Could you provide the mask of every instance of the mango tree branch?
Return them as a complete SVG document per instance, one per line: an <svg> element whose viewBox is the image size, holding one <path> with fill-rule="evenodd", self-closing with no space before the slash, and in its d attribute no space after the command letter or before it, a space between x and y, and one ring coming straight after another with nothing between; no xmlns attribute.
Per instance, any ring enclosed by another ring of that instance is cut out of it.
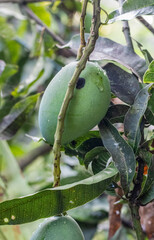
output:
<svg viewBox="0 0 154 240"><path fill-rule="evenodd" d="M67 89L63 103L61 107L57 121L57 126L55 134L55 138L53 147L54 159L54 182L53 186L55 187L59 185L60 183L60 152L61 142L64 126L64 121L66 113L69 103L73 96L75 85L80 75L80 74L85 67L87 62L90 55L94 49L96 41L98 37L98 33L100 24L100 0L97 0L93 1L93 16L92 20L90 36L89 41L85 49L81 58L77 64L77 66L71 79L68 85L68 89Z"/></svg>
<svg viewBox="0 0 154 240"><path fill-rule="evenodd" d="M43 23L31 9L24 5L20 7L22 7L22 9L24 9L29 18L33 19L38 25L42 26L47 33L56 41L61 45L64 45L65 43L62 38L57 35ZM76 56L75 52L71 51L73 50L67 49L62 49L59 51L63 51L64 54L63 55L67 56L65 57L69 56L67 57L72 56Z"/></svg>
<svg viewBox="0 0 154 240"><path fill-rule="evenodd" d="M138 16L137 19L147 28L148 28L149 31L154 34L154 29L142 16Z"/></svg>
<svg viewBox="0 0 154 240"><path fill-rule="evenodd" d="M122 31L123 31L125 38L127 46L131 49L130 50L134 52L134 49L132 41L130 34L130 29L128 21L124 20L126 21L122 21L123 25ZM121 8L121 15L123 11L122 9L122 5L124 1L125 0L119 0L119 4Z"/></svg>
<svg viewBox="0 0 154 240"><path fill-rule="evenodd" d="M80 42L81 40L80 46L78 52L77 59L78 61L81 57L83 52L83 49L86 45L84 33L85 31L84 23L85 19L87 6L88 0L83 0L83 4L82 9L80 20Z"/></svg>

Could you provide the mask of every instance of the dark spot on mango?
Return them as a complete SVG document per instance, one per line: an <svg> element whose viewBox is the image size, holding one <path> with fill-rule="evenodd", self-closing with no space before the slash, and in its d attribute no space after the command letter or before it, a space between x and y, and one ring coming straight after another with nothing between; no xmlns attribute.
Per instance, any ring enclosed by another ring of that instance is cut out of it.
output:
<svg viewBox="0 0 154 240"><path fill-rule="evenodd" d="M79 78L76 85L76 88L79 89L83 88L85 84L85 79L83 78Z"/></svg>

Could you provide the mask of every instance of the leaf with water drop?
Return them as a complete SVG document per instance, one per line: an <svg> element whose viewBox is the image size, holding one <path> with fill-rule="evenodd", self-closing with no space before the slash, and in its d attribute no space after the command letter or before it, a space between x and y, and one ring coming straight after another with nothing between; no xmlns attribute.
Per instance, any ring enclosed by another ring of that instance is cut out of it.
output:
<svg viewBox="0 0 154 240"><path fill-rule="evenodd" d="M114 162L119 171L121 182L122 187L125 193L126 194L127 194L129 190L129 186L133 179L135 172L136 165L135 156L132 149L127 143L121 136L116 128L107 120L102 120L99 126L101 137L104 145L111 155Z"/></svg>
<svg viewBox="0 0 154 240"><path fill-rule="evenodd" d="M134 103L130 108L126 114L124 122L124 128L125 134L128 138L128 140L130 144L134 149L136 151L140 142L141 137L140 132L140 127L141 121L146 110L149 98L149 89L152 85L153 84L149 84L144 87L144 88L140 90L135 99Z"/></svg>

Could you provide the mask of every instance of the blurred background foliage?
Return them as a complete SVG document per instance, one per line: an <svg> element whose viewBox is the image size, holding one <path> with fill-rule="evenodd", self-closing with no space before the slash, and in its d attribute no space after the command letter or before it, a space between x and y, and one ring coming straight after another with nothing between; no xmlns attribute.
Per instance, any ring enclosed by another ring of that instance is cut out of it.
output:
<svg viewBox="0 0 154 240"><path fill-rule="evenodd" d="M1 140L8 139L8 145L0 146L0 200L8 199L37 191L52 186L52 159L51 148L42 141L38 141L41 137L38 125L38 109L41 96L48 83L63 66L73 60L75 56L64 50L58 48L56 44L61 45L67 43L73 35L79 33L79 21L81 10L81 2L72 0L45 2L27 4L29 8L57 37L61 38L59 42L50 34L46 32L44 27L37 24L35 20L31 18L25 7L16 4L6 3L8 4L0 3L0 87L1 91L0 102L0 128ZM100 240L107 239L108 223L107 219L109 207L105 193L103 196L77 209L69 211L69 214L78 220L84 232L86 239ZM83 179L91 175L90 171L85 169L78 161L77 157L66 156L63 152L61 169L62 173L61 184L66 184L78 180ZM144 58L136 42L137 41L154 56L153 39L152 33L139 22L137 18L129 21L136 53ZM12 227L5 226L0 228L0 239L29 239L33 231L41 220L32 223L22 225L19 232L18 226ZM100 36L106 37L119 43L125 44L125 39L122 30L122 24L120 20L115 23L101 26L100 31ZM111 0L101 2L102 7L109 13L115 10L119 7L117 1ZM118 234L123 237L122 239L134 239L134 233L128 228L123 225ZM92 12L92 7L89 1L88 5L85 26L85 32L90 32ZM154 16L143 16L151 25L154 24ZM128 209L124 206L123 213L129 224L129 216ZM8 120L5 126L2 121L4 117ZM102 11L102 22L106 17ZM17 235L21 230L22 234ZM16 177L17 172L20 177ZM15 109L18 108L18 113Z"/></svg>

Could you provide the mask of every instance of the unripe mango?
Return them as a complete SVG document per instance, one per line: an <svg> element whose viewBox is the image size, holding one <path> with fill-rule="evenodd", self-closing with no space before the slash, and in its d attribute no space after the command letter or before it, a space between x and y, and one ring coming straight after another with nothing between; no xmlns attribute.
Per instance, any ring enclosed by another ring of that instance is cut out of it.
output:
<svg viewBox="0 0 154 240"><path fill-rule="evenodd" d="M84 240L84 237L82 232L79 226L73 218L69 216L58 216L56 217L52 217L45 220L33 234L31 238L31 240Z"/></svg>
<svg viewBox="0 0 154 240"><path fill-rule="evenodd" d="M105 115L109 106L110 100L110 88L109 81L105 73L97 63L87 62L85 69L81 73L74 90L74 94L72 99L69 104L66 115L64 125L64 130L62 138L62 144L66 144L88 132L90 130L101 121L101 120ZM74 72L78 62L72 62L61 69L58 73L52 80L49 84L45 91L40 105L39 114L39 124L42 135L47 142L53 145L54 141L54 136L56 128L58 115L68 87L68 84Z"/></svg>

